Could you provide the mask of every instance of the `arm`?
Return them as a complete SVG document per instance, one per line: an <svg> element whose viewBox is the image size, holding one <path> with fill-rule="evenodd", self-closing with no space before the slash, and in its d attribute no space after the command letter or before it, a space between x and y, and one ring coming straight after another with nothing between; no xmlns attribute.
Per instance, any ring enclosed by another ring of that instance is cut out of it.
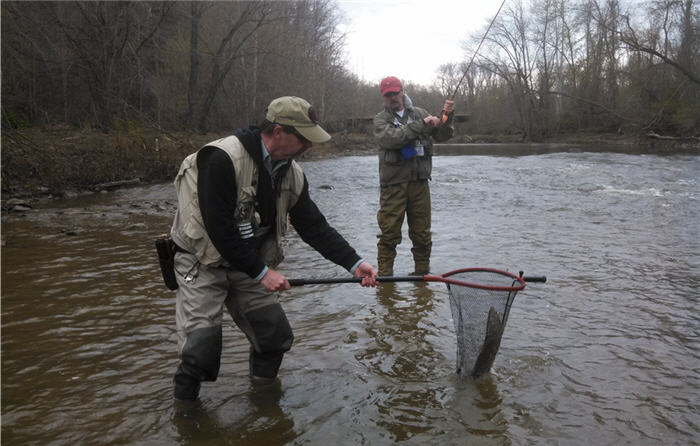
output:
<svg viewBox="0 0 700 446"><path fill-rule="evenodd" d="M223 150L213 147L206 147L201 150L197 156L198 176L197 186L199 203L204 225L208 235L215 247L230 264L236 269L244 272L254 279L264 270L265 265L257 254L254 238L243 239L234 220L234 211L236 207L236 183L234 167L229 157Z"/></svg>
<svg viewBox="0 0 700 446"><path fill-rule="evenodd" d="M437 126L434 130L431 136L433 137L436 142L444 142L448 140L453 136L454 130L452 123L452 115L449 115L448 120L444 125Z"/></svg>
<svg viewBox="0 0 700 446"><path fill-rule="evenodd" d="M304 188L296 204L290 211L290 220L302 239L328 259L352 272L354 276L362 278L361 286L365 287L376 286L377 273L373 266L362 260L356 252L340 234L333 228L329 224L309 195L307 181L304 177Z"/></svg>
<svg viewBox="0 0 700 446"><path fill-rule="evenodd" d="M304 188L296 204L290 210L290 220L295 229L302 239L326 258L350 271L361 259L354 249L347 242L328 222L311 198L308 191L308 182L304 177Z"/></svg>
<svg viewBox="0 0 700 446"><path fill-rule="evenodd" d="M302 239L328 259L352 272L355 277L362 278L361 284L363 287L376 286L376 280L377 274L374 268L366 262L361 260L355 251L337 231L329 225L327 221L310 197L306 177L304 177L304 185L302 193L289 214L291 222ZM290 289L290 285L286 277L273 269L268 269L261 282L269 291L281 291Z"/></svg>
<svg viewBox="0 0 700 446"><path fill-rule="evenodd" d="M378 113L374 119L374 138L382 149L392 149L399 150L411 141L415 140L420 135L426 133L432 128L421 119L413 122L405 126L399 127L395 127L392 122L387 120L387 115L384 113Z"/></svg>
<svg viewBox="0 0 700 446"><path fill-rule="evenodd" d="M443 113L447 116L447 120L443 125L438 124L436 128L433 131L431 136L433 137L436 142L443 142L449 140L453 136L454 130L453 124L454 108L454 101L447 99L443 107Z"/></svg>

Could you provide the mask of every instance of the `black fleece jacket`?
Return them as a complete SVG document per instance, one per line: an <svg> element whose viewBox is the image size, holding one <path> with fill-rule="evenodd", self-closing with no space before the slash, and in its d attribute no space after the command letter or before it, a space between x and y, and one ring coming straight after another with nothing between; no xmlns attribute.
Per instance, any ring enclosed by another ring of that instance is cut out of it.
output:
<svg viewBox="0 0 700 446"><path fill-rule="evenodd" d="M263 271L265 265L258 253L258 241L253 238L243 239L234 220L237 197L234 165L226 152L216 147L208 146L201 149L197 155L198 177L197 183L199 204L205 228L213 244L226 260L237 270L244 272L254 279ZM329 260L349 270L360 258L355 251L348 243L327 221L309 195L307 179L304 175L304 185L302 193L297 202L290 210L289 215L291 223L302 239ZM290 159L278 174L276 184L272 184L272 180L262 161L262 150L260 130L254 126L246 129L238 129L234 133L257 164L258 170L256 209L261 217L261 225L270 225L274 231L276 215L275 201L278 195L277 187L291 165Z"/></svg>

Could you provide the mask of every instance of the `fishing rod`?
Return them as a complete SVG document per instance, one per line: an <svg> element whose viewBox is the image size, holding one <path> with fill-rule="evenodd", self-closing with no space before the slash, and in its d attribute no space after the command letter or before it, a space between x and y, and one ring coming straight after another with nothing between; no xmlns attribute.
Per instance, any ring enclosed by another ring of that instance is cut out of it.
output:
<svg viewBox="0 0 700 446"><path fill-rule="evenodd" d="M476 50L473 54L464 72L457 85L452 93L449 98L450 101L453 101L461 84L466 76L472 64L491 28L496 19L505 3L506 0L503 0L498 10L492 19L478 46ZM443 109L442 111L440 125L444 125L447 120L447 115Z"/></svg>

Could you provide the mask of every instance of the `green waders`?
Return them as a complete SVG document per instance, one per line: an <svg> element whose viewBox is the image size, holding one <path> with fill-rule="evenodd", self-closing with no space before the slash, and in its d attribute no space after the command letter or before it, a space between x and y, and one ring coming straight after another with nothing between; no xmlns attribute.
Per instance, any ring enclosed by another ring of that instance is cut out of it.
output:
<svg viewBox="0 0 700 446"><path fill-rule="evenodd" d="M412 251L415 267L413 274L418 275L428 274L430 269L430 257L432 245L431 236L431 206L428 180L423 180L380 187L380 208L377 215L378 224L381 232L378 236L378 274L382 276L393 275L393 267L396 254L396 246L401 243L402 235L401 231L405 214L408 224L408 235L412 242Z"/></svg>

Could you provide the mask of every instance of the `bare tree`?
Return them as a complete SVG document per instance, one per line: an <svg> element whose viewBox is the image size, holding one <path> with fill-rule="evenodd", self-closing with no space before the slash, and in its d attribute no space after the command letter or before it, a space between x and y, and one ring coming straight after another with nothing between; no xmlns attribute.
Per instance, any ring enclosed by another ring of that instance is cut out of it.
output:
<svg viewBox="0 0 700 446"><path fill-rule="evenodd" d="M147 125L205 130L228 129L263 118L264 105L279 95L299 95L312 101L322 118L339 126L348 119L375 113L381 102L377 100L376 86L361 81L348 70L343 55L345 37L337 25L341 19L334 0L302 0L298 1L180 2L108 2L104 1L26 2L3 1L2 7L2 109L4 126L63 123L95 126L105 131L118 126ZM628 0L508 0L456 94L459 109L471 111L474 123L495 132L521 131L529 140L555 135L560 131L615 130L624 126L635 126L660 132L691 133L700 130L700 16L696 0L646 0L634 3L634 11L625 10ZM412 93L424 107L436 107L453 91L465 68L463 61L441 65L432 88L411 85ZM464 49L467 61L483 35L483 29L470 36Z"/></svg>
<svg viewBox="0 0 700 446"><path fill-rule="evenodd" d="M189 71L187 93L187 110L185 114L185 123L192 123L194 119L196 96L197 88L199 83L200 63L199 44L200 22L202 14L210 7L205 2L190 2L190 26Z"/></svg>
<svg viewBox="0 0 700 446"><path fill-rule="evenodd" d="M271 11L270 5L262 2L242 2L231 4L235 9L235 14L226 32L220 40L212 57L212 64L209 79L203 86L202 100L196 120L198 129L203 131L207 129L207 120L211 111L216 96L221 89L226 78L230 73L237 59L244 55L245 44L249 41L258 29L265 24Z"/></svg>
<svg viewBox="0 0 700 446"><path fill-rule="evenodd" d="M618 34L621 41L631 50L646 53L659 59L680 72L691 82L700 85L700 76L697 69L698 54L697 43L697 19L693 19L693 0L686 0L683 7L682 35L677 60L671 55L669 46L671 42L667 22L662 25L663 33L663 48L656 48L652 45L646 44L639 38L630 22L630 18L625 16L626 26L625 31ZM680 2L667 2L664 17L668 17L669 9L673 6L680 6Z"/></svg>

